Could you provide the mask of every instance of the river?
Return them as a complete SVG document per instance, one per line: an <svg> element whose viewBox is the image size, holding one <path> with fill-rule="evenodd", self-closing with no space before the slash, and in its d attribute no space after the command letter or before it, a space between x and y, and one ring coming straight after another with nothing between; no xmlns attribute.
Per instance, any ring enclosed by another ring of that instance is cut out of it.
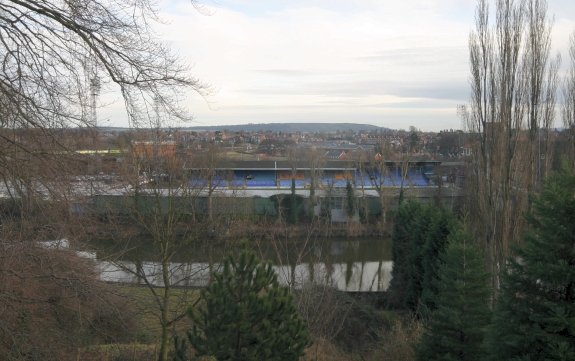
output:
<svg viewBox="0 0 575 361"><path fill-rule="evenodd" d="M250 243L249 247L255 251L261 259L268 259L272 261L280 283L297 288L309 282L331 285L343 291L355 292L384 291L388 288L391 277L391 238L347 238L264 240ZM136 284L151 284L155 286L162 286L161 265L155 256L151 246L127 247L130 251L120 252L114 247L106 247L112 243L104 241L100 243L99 249L108 249L96 253L102 279L106 281ZM194 244L183 247L175 253L169 266L170 281L174 286L189 287L202 287L209 283L211 271L219 269L218 261L231 250L238 247L226 243L214 242L209 244ZM111 255L116 255L112 261ZM145 241L141 244L150 243Z"/></svg>

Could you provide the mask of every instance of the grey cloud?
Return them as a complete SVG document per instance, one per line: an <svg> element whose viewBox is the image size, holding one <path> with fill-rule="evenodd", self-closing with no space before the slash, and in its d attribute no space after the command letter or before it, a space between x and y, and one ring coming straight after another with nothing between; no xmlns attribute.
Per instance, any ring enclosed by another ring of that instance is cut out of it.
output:
<svg viewBox="0 0 575 361"><path fill-rule="evenodd" d="M445 99L461 101L467 101L469 94L469 87L466 81L437 82L425 81L423 80L419 82L415 81L407 81L403 82L393 81L361 81L339 82L303 83L290 83L279 86L262 87L240 90L240 92L255 95L306 95L352 97L363 97L371 95L391 95L406 98L416 98Z"/></svg>
<svg viewBox="0 0 575 361"><path fill-rule="evenodd" d="M412 48L396 49L378 52L377 54L371 56L357 57L358 60L381 63L385 65L416 66L418 67L427 66L432 66L455 62L460 63L463 59L467 60L468 52L467 47L450 47L418 48L414 47Z"/></svg>
<svg viewBox="0 0 575 361"><path fill-rule="evenodd" d="M277 76L288 77L297 77L315 75L319 73L319 71L308 70L290 69L260 69L256 70L252 70L255 72L260 73Z"/></svg>
<svg viewBox="0 0 575 361"><path fill-rule="evenodd" d="M460 122L454 111L452 116L446 116L446 114L439 112L429 112L422 116L422 112L412 108L411 111L387 113L384 109L380 112L373 112L369 113L360 111L356 108L346 109L337 109L337 111L321 112L303 112L295 114L289 112L285 112L283 107L270 107L269 109L251 112L248 114L240 115L233 113L233 119L224 117L220 114L210 114L211 119L209 124L229 124L233 122L238 124L251 122L252 123L287 122L328 122L332 123L345 122L356 122L389 127L395 129L402 128L406 128L411 125L427 130L438 130L452 127L457 128Z"/></svg>

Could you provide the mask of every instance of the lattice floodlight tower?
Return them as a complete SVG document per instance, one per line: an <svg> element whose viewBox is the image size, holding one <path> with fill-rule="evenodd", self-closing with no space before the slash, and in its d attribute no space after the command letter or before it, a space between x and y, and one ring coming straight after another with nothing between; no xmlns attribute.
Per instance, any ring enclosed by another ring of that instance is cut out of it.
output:
<svg viewBox="0 0 575 361"><path fill-rule="evenodd" d="M91 104L90 108L91 112L90 113L91 117L90 122L92 126L97 126L97 99L100 94L101 86L100 78L97 73L97 69L94 65L94 68L89 80L90 84L90 88Z"/></svg>

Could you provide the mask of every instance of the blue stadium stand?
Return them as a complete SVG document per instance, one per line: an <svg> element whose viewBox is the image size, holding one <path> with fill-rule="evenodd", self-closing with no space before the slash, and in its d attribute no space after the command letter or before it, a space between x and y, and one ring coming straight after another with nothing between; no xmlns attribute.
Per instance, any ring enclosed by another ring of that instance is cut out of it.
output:
<svg viewBox="0 0 575 361"><path fill-rule="evenodd" d="M305 188L310 186L311 182L310 180L296 180L295 183L295 187L298 188ZM291 180L281 180L279 181L280 185L279 184L280 188L291 188L292 182Z"/></svg>
<svg viewBox="0 0 575 361"><path fill-rule="evenodd" d="M212 182L212 186L215 187L226 187L226 182L225 180L220 178L221 179L214 179Z"/></svg>
<svg viewBox="0 0 575 361"><path fill-rule="evenodd" d="M333 182L333 187L346 187L347 185L347 181L345 180L336 180L334 181Z"/></svg>
<svg viewBox="0 0 575 361"><path fill-rule="evenodd" d="M375 185L378 186L382 185L386 187L392 187L393 185L393 183L390 177L387 175L382 179L380 172L377 170L374 171L375 179Z"/></svg>
<svg viewBox="0 0 575 361"><path fill-rule="evenodd" d="M278 186L275 180L275 173L272 171L253 170L253 171L245 171L246 182L245 186L248 188L274 188Z"/></svg>
<svg viewBox="0 0 575 361"><path fill-rule="evenodd" d="M363 178L360 171L355 171L354 175L355 183L356 186L361 187L363 184L363 187L372 187L369 177L369 175L364 173Z"/></svg>
<svg viewBox="0 0 575 361"><path fill-rule="evenodd" d="M197 180L190 180L189 185L191 187L195 188L206 187L208 183L204 180L199 180L199 179Z"/></svg>
<svg viewBox="0 0 575 361"><path fill-rule="evenodd" d="M425 178L419 171L413 170L409 170L408 172L408 176L412 184L417 187L425 187L430 186L428 182Z"/></svg>
<svg viewBox="0 0 575 361"><path fill-rule="evenodd" d="M241 187L241 188L245 187L244 180L242 179L235 179L230 182L230 186L233 187L237 188Z"/></svg>
<svg viewBox="0 0 575 361"><path fill-rule="evenodd" d="M263 180L253 179L249 180L250 179L246 180L246 187L251 188L262 188L277 187L276 181L272 180Z"/></svg>
<svg viewBox="0 0 575 361"><path fill-rule="evenodd" d="M401 170L396 168L397 169L394 169L390 170L390 177L395 187L401 187L401 182L402 184L401 177ZM403 185L405 186L409 186L409 184L407 180L405 180Z"/></svg>
<svg viewBox="0 0 575 361"><path fill-rule="evenodd" d="M305 188L310 186L311 184L311 180L296 180L296 188Z"/></svg>

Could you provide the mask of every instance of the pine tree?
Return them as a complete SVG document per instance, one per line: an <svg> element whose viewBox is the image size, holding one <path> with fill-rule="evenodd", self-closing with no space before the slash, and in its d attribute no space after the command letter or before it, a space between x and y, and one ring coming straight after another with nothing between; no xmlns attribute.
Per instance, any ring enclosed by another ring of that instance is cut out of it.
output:
<svg viewBox="0 0 575 361"><path fill-rule="evenodd" d="M392 278L389 289L390 299L393 306L399 306L418 313L434 309L433 299L437 291L434 281L438 278L437 271L441 262L439 256L444 250L449 234L453 231L456 217L450 210L438 207L433 204L422 204L412 199L399 206L395 220L392 238L392 260L394 265L392 271Z"/></svg>
<svg viewBox="0 0 575 361"><path fill-rule="evenodd" d="M411 256L410 253L413 249L411 245L414 225L421 211L422 205L418 201L410 200L401 204L398 209L394 222L392 237L392 259L393 263L392 276L388 292L393 306L398 307L403 307L407 292L409 280L409 264Z"/></svg>
<svg viewBox="0 0 575 361"><path fill-rule="evenodd" d="M201 293L202 305L197 311L190 307L188 314L194 322L193 330L187 332L188 340L198 356L208 355L220 360L248 361L267 360L298 360L304 353L304 349L311 344L305 323L299 315L293 300L293 296L287 287L278 285L277 277L270 262L260 263L255 254L244 249L237 260L231 254L223 263L223 271L214 273L214 281ZM185 344L177 343L176 349L185 349Z"/></svg>
<svg viewBox="0 0 575 361"><path fill-rule="evenodd" d="M545 188L539 197L533 197L532 212L526 216L529 228L524 237L524 246L513 246L513 256L508 259L508 271L502 274L501 294L497 301L497 306L493 323L489 330L487 346L491 360L575 360L575 172L564 163L562 172L553 174L545 183Z"/></svg>
<svg viewBox="0 0 575 361"><path fill-rule="evenodd" d="M437 282L439 278L438 272L442 261L440 256L443 252L446 246L449 234L454 230L456 223L456 218L452 211L444 207L436 207L432 214L430 224L427 230L427 235L425 244L422 251L423 255L422 263L423 269L423 273L421 302L424 312L436 310L435 297L438 293Z"/></svg>
<svg viewBox="0 0 575 361"><path fill-rule="evenodd" d="M407 261L407 279L406 292L403 301L403 306L407 309L419 313L420 301L423 289L423 281L425 277L423 263L425 255L424 249L432 220L433 213L437 211L436 207L430 204L420 205L414 217L410 227L410 232Z"/></svg>
<svg viewBox="0 0 575 361"><path fill-rule="evenodd" d="M480 360L483 355L481 346L483 341L485 330L489 322L491 313L488 307L490 291L487 285L488 274L485 269L484 257L479 246L473 243L472 235L461 227L449 236L447 247L441 257L442 263L438 271L439 278L436 282L438 292L434 300L436 309L428 314L424 321L426 331L422 336L419 343L414 346L418 360L456 360L463 361Z"/></svg>

